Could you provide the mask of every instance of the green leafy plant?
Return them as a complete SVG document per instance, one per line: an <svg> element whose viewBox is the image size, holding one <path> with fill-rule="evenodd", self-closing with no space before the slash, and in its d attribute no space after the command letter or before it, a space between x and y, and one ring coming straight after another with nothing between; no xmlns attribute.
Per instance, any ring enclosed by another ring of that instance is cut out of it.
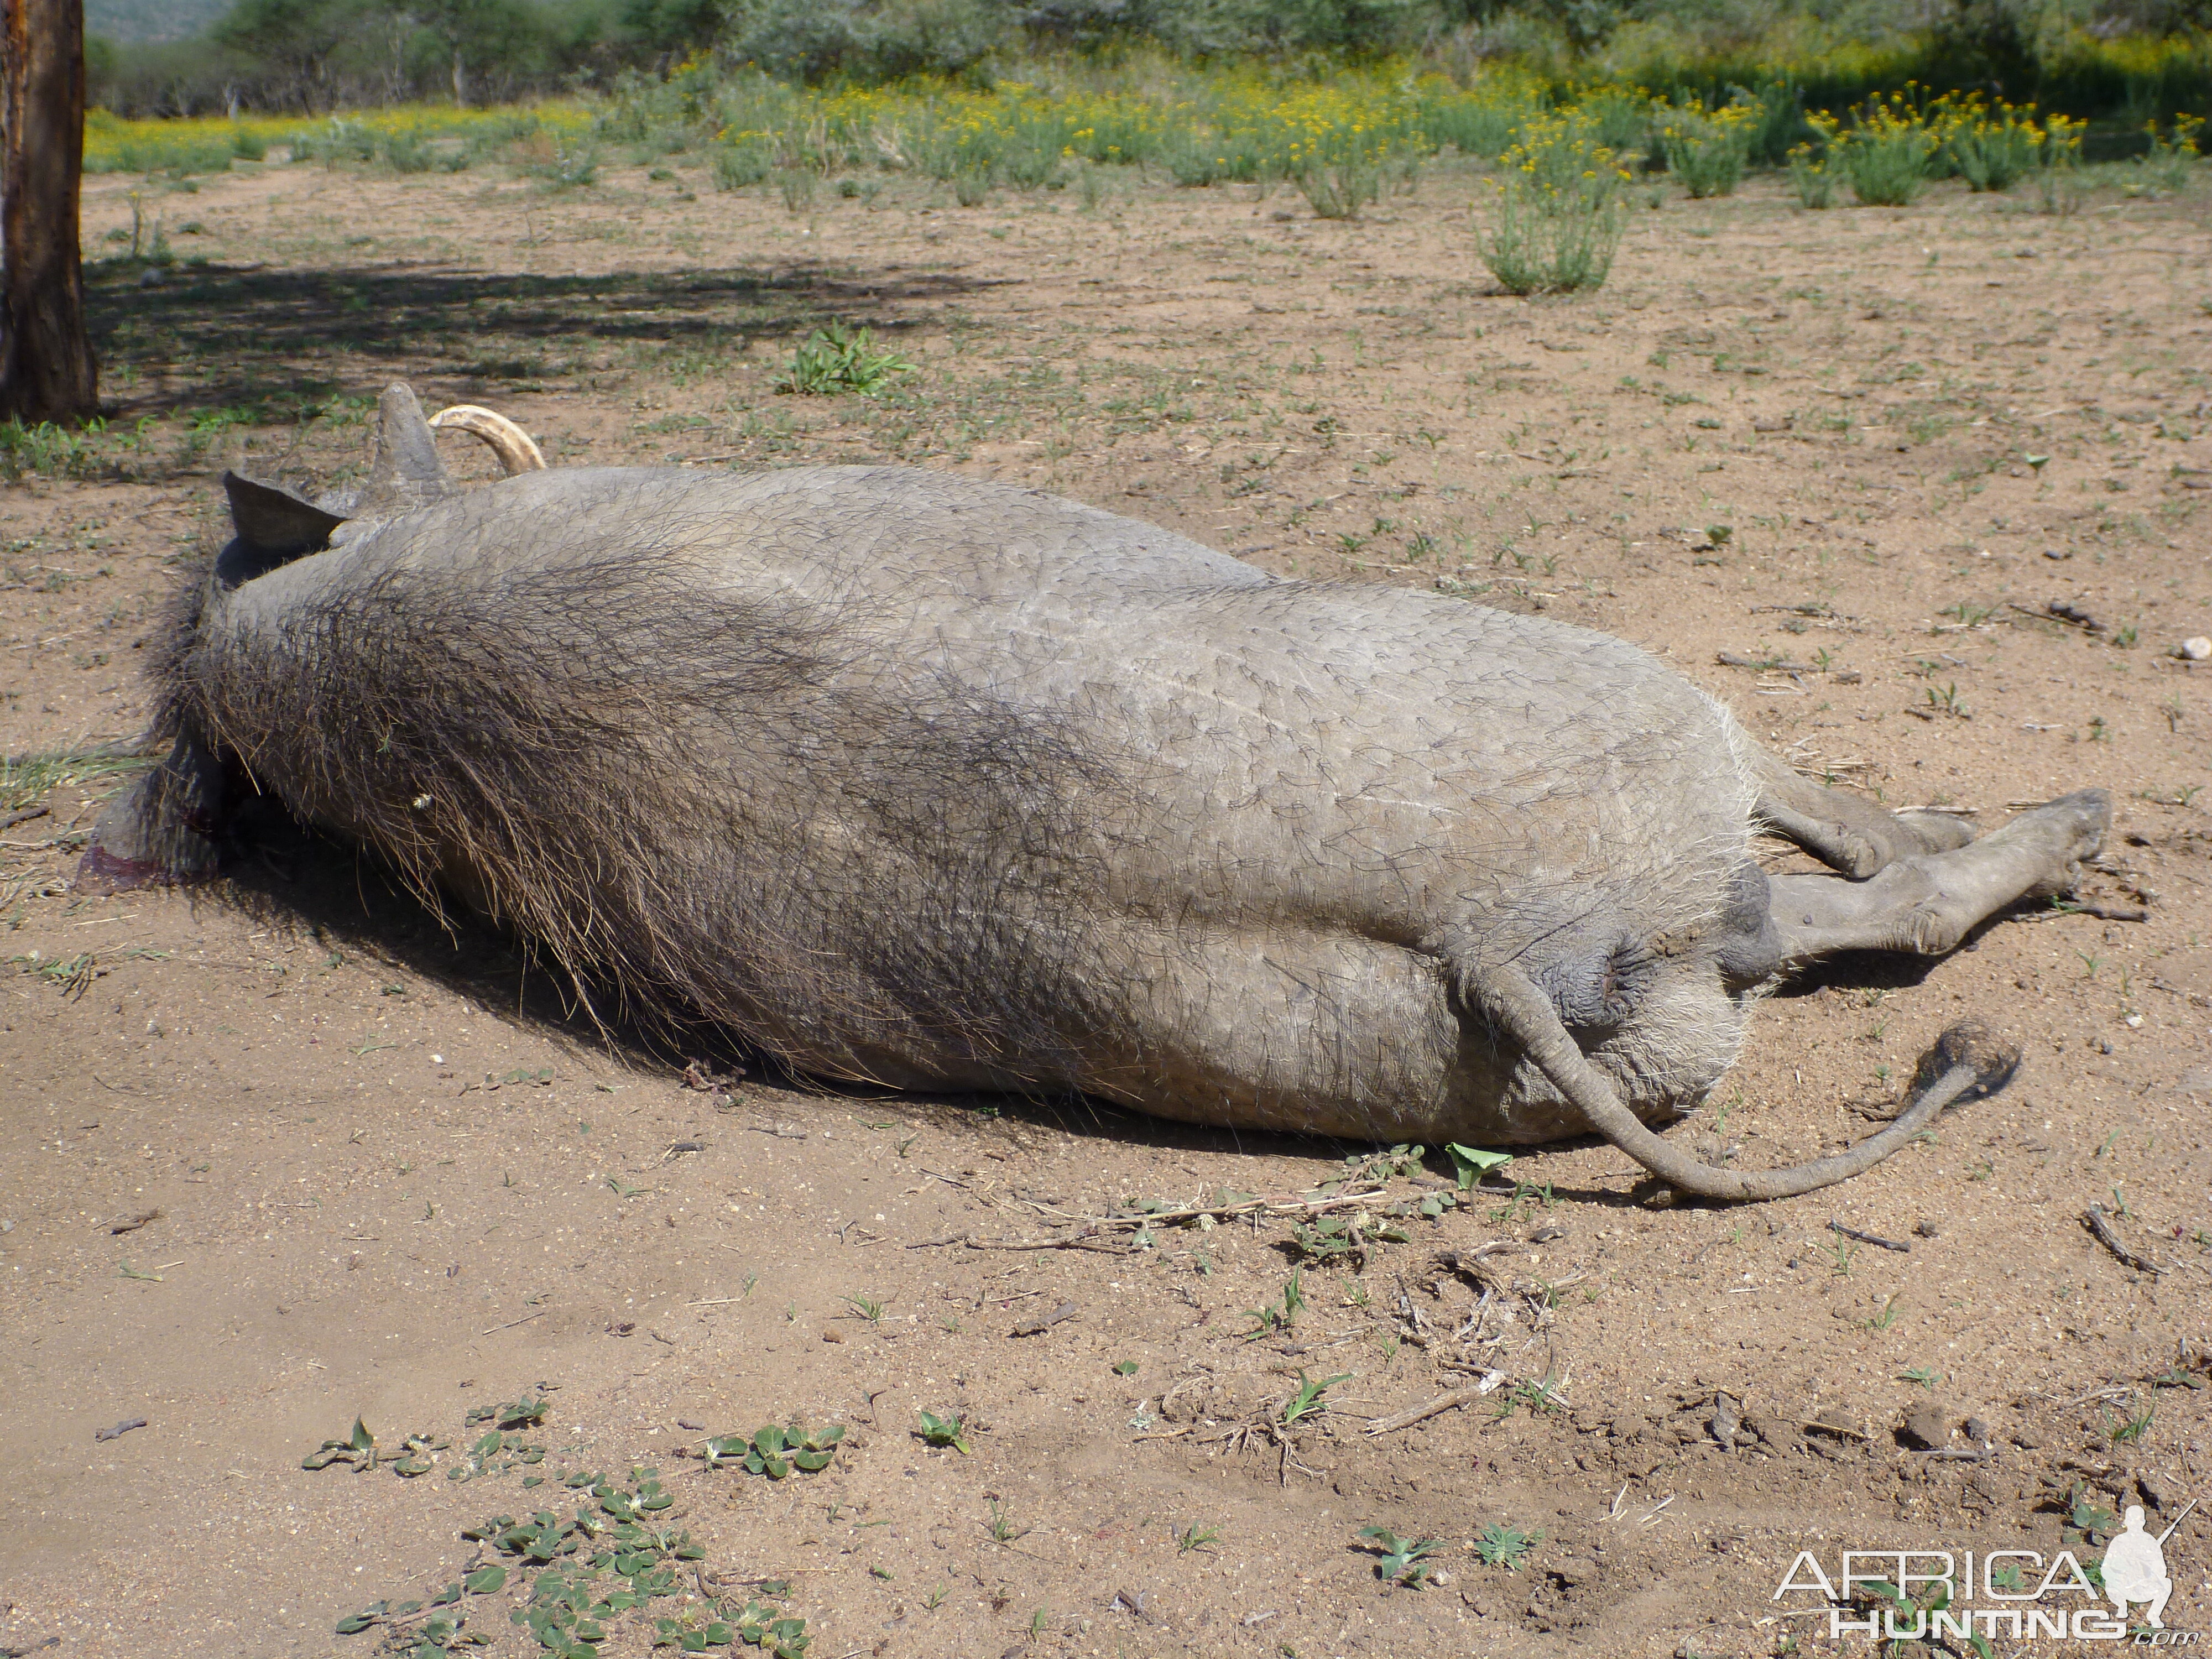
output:
<svg viewBox="0 0 2212 1659"><path fill-rule="evenodd" d="M1489 1218L1495 1223L1519 1223L1536 1208L1552 1209L1555 1202L1552 1184L1548 1180L1540 1183L1516 1179L1511 1198L1504 1205L1492 1209Z"/></svg>
<svg viewBox="0 0 2212 1659"><path fill-rule="evenodd" d="M709 1469L734 1466L780 1481L795 1470L812 1474L828 1468L847 1431L842 1425L811 1429L794 1422L787 1428L769 1425L748 1436L738 1435L712 1437L704 1443L702 1460Z"/></svg>
<svg viewBox="0 0 2212 1659"><path fill-rule="evenodd" d="M1188 1553L1206 1549L1218 1543L1221 1534L1218 1528L1200 1527L1194 1522L1182 1529L1173 1533L1179 1553Z"/></svg>
<svg viewBox="0 0 2212 1659"><path fill-rule="evenodd" d="M1787 158L1787 168L1790 186L1802 207L1818 211L1833 207L1835 198L1835 176L1809 145L1800 145L1791 150Z"/></svg>
<svg viewBox="0 0 2212 1659"><path fill-rule="evenodd" d="M1588 121L1563 115L1534 118L1524 125L1520 141L1502 157L1494 200L1479 234L1479 253L1497 282L1512 294L1569 293L1601 286L1607 277L1626 220L1620 191L1626 178L1613 151L1599 141Z"/></svg>
<svg viewBox="0 0 2212 1659"><path fill-rule="evenodd" d="M357 1418L349 1435L344 1439L325 1440L317 1450L302 1460L303 1469L316 1470L343 1463L360 1473L372 1472L381 1463L389 1465L395 1474L408 1479L428 1473L434 1466L433 1453L447 1448L447 1440L421 1433L406 1436L396 1454L384 1450L362 1420Z"/></svg>
<svg viewBox="0 0 2212 1659"><path fill-rule="evenodd" d="M1850 125L1826 115L1809 115L1807 119L1826 143L1826 164L1839 169L1860 202L1870 205L1905 206L1917 199L1930 176L1942 133L1923 118L1923 112L1903 94L1872 97L1853 112Z"/></svg>
<svg viewBox="0 0 2212 1659"><path fill-rule="evenodd" d="M1358 1536L1370 1541L1377 1551L1376 1576L1387 1583L1413 1589L1424 1588L1436 1565L1426 1559L1443 1546L1440 1540L1406 1538L1382 1526L1362 1527Z"/></svg>
<svg viewBox="0 0 2212 1659"><path fill-rule="evenodd" d="M521 1517L504 1514L464 1529L461 1535L508 1559L478 1565L426 1599L378 1602L337 1622L340 1635L381 1629L381 1652L435 1659L487 1638L468 1631L464 1597L495 1595L508 1585L519 1568L527 1575L527 1599L508 1615L543 1650L563 1659L594 1659L622 1614L684 1592L683 1564L703 1559L704 1551L671 1520L674 1500L653 1468L633 1468L625 1482L583 1470L562 1477L561 1486L579 1495L579 1506L567 1515L548 1509ZM802 1659L807 1642L804 1621L754 1601L739 1614L716 1604L655 1620L654 1645L696 1651L742 1641L789 1659ZM763 1581L757 1587L763 1597L781 1597L788 1584Z"/></svg>
<svg viewBox="0 0 2212 1659"><path fill-rule="evenodd" d="M1372 1243L1407 1243L1412 1236L1403 1227L1389 1218L1379 1219L1363 1211L1351 1215L1322 1215L1308 1222L1293 1223L1291 1244L1308 1262L1321 1263L1345 1258L1362 1267Z"/></svg>
<svg viewBox="0 0 2212 1659"><path fill-rule="evenodd" d="M877 349L871 329L848 330L840 323L814 331L796 350L783 375L775 383L776 392L809 395L824 395L849 392L866 397L878 396L898 375L914 372L915 366L892 351Z"/></svg>
<svg viewBox="0 0 2212 1659"><path fill-rule="evenodd" d="M1977 98L1951 125L1944 139L1945 158L1974 192L2002 192L2035 171L2048 136L2028 112L2001 102L1992 109L1983 108Z"/></svg>
<svg viewBox="0 0 2212 1659"><path fill-rule="evenodd" d="M1291 1274L1279 1299L1258 1308L1246 1310L1246 1316L1254 1322L1252 1328L1242 1334L1249 1340L1289 1330L1294 1327L1297 1315L1305 1308L1302 1274L1295 1269Z"/></svg>
<svg viewBox="0 0 2212 1659"><path fill-rule="evenodd" d="M2184 114L2177 115L2163 135L2155 119L2146 124L2148 148L2130 163L2136 189L2148 188L2165 195L2179 194L2201 171L2199 143L2205 124L2201 118Z"/></svg>
<svg viewBox="0 0 2212 1659"><path fill-rule="evenodd" d="M1711 111L1696 99L1668 111L1659 119L1658 139L1670 170L1693 199L1731 195L1743 177L1763 111L1757 103L1737 103Z"/></svg>
<svg viewBox="0 0 2212 1659"><path fill-rule="evenodd" d="M747 133L713 147L710 167L718 189L732 192L759 184L769 176L773 166L773 153L762 135Z"/></svg>
<svg viewBox="0 0 2212 1659"><path fill-rule="evenodd" d="M1516 1382L1502 1393L1493 1412L1502 1421L1517 1408L1525 1408L1536 1415L1563 1410L1565 1402L1559 1392L1561 1383L1548 1372L1541 1380L1522 1380Z"/></svg>
<svg viewBox="0 0 2212 1659"><path fill-rule="evenodd" d="M939 1417L924 1409L920 1413L921 1426L915 1432L928 1446L953 1449L965 1455L972 1452L968 1438L969 1432L961 1414L953 1414Z"/></svg>
<svg viewBox="0 0 2212 1659"><path fill-rule="evenodd" d="M541 1425L551 1410L550 1400L535 1396L526 1396L515 1401L473 1408L466 1413L465 1422L470 1426L486 1422L501 1430L511 1430Z"/></svg>
<svg viewBox="0 0 2212 1659"><path fill-rule="evenodd" d="M1322 1379L1310 1379L1302 1368L1299 1371L1300 1386L1283 1404L1280 1413L1280 1424L1286 1428L1294 1426L1306 1418L1326 1413L1329 1408L1325 1397L1328 1389L1350 1378L1351 1374L1340 1374Z"/></svg>
<svg viewBox="0 0 2212 1659"><path fill-rule="evenodd" d="M1371 147L1359 143L1362 135L1347 134L1340 142L1325 144L1298 157L1294 166L1294 179L1318 218L1347 220L1357 219L1363 205L1380 199L1382 173L1380 157Z"/></svg>
<svg viewBox="0 0 2212 1659"><path fill-rule="evenodd" d="M1486 1565L1517 1571L1533 1547L1542 1540L1541 1532L1525 1532L1506 1522L1487 1523L1474 1540L1474 1553Z"/></svg>
<svg viewBox="0 0 2212 1659"><path fill-rule="evenodd" d="M1474 1187L1484 1176L1512 1162L1513 1155L1447 1142L1443 1148L1454 1164L1459 1190L1467 1191Z"/></svg>

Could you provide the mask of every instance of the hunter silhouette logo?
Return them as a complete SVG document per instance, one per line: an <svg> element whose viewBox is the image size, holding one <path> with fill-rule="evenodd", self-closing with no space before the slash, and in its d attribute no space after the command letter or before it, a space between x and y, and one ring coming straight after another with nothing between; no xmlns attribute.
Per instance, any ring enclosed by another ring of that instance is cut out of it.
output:
<svg viewBox="0 0 2212 1659"><path fill-rule="evenodd" d="M2112 1539L2102 1562L2100 1576L2106 1594L2123 1620L2131 1601L2147 1602L2146 1621L2154 1630L2164 1630L2162 1614L2173 1588L2166 1567L2162 1547L2197 1501L2192 1498L2172 1524L2154 1538L2144 1530L2142 1508L2130 1505L2125 1512L2124 1530Z"/></svg>
<svg viewBox="0 0 2212 1659"><path fill-rule="evenodd" d="M2142 1507L2130 1506L2093 1572L2068 1548L2047 1558L2038 1551L1845 1550L1832 1577L1811 1550L1800 1551L1771 1599L1779 1601L1794 1594L1817 1594L1827 1602L1827 1636L1836 1641L1850 1633L1887 1641L1956 1641L1985 1652L1993 1640L2125 1641L2130 1638L2130 1607L2141 1606L2142 1624L2131 1632L2135 1646L2195 1647L2198 1632L2168 1630L2163 1619L2175 1587L2165 1559L2165 1546L2198 1504L2193 1498L2160 1534L2148 1532Z"/></svg>

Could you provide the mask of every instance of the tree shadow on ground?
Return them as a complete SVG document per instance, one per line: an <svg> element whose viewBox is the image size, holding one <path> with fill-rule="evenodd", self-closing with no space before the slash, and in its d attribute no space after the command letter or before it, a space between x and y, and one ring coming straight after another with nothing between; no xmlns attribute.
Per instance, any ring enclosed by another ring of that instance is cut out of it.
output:
<svg viewBox="0 0 2212 1659"><path fill-rule="evenodd" d="M873 270L815 265L556 275L477 271L431 263L305 270L194 264L161 265L120 258L88 267L88 302L105 386L132 418L214 408L236 408L258 422L288 421L329 394L413 374L489 388L609 368L608 356L691 350L738 351L759 341L782 342L833 320L894 337L926 321L934 307L1010 282L891 267Z"/></svg>

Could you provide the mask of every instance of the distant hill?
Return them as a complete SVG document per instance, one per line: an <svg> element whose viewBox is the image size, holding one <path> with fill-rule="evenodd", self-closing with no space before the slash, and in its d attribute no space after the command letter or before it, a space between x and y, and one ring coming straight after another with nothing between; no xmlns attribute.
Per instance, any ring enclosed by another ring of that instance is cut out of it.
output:
<svg viewBox="0 0 2212 1659"><path fill-rule="evenodd" d="M87 32L125 44L161 42L184 39L200 33L228 9L228 0L85 0Z"/></svg>

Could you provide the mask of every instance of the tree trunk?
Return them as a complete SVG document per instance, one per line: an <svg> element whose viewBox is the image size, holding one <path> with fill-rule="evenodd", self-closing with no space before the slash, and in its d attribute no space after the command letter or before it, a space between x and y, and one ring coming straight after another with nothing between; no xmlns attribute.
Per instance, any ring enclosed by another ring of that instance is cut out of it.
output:
<svg viewBox="0 0 2212 1659"><path fill-rule="evenodd" d="M84 101L82 0L0 0L0 418L14 416L26 422L79 420L97 413L96 367L86 329L79 231L79 188L82 159Z"/></svg>
<svg viewBox="0 0 2212 1659"><path fill-rule="evenodd" d="M452 82L454 104L457 108L467 107L467 77L465 60L461 48L457 42L453 52Z"/></svg>

